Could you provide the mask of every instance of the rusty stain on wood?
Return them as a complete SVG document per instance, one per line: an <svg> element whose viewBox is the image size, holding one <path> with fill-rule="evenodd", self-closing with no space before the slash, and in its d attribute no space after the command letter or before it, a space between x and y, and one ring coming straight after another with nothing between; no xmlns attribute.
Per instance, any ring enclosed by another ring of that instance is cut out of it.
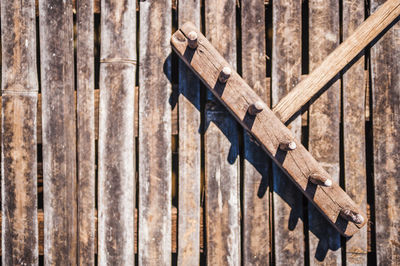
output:
<svg viewBox="0 0 400 266"><path fill-rule="evenodd" d="M167 265L171 263L171 174L171 105L169 101L171 94L171 48L168 41L171 35L171 1L140 1L140 44L139 95L139 216L139 248L138 257L140 265Z"/></svg>
<svg viewBox="0 0 400 266"><path fill-rule="evenodd" d="M2 67L2 76L1 89L2 93L1 140L1 202L3 219L1 224L2 230L2 265L38 265L38 235L37 212L37 161L36 124L38 87L36 57L36 28L32 22L35 18L35 8L34 1L15 1L2 1L1 5Z"/></svg>
<svg viewBox="0 0 400 266"><path fill-rule="evenodd" d="M270 209L269 203L270 199L270 185L269 180L271 172L271 161L259 145L253 142L247 131L244 134L243 191L242 197L243 201L242 231L243 265L266 265L270 263L271 247L271 241L269 221L270 217L269 213ZM270 93L265 83L266 69L266 59L264 55L266 46L265 33L265 12L262 1L256 0L242 1L241 6L242 53L243 77L248 83L264 101L268 102ZM260 101L250 105L248 112L252 113L251 109L254 109L253 116L262 111L264 103ZM256 107L256 103L261 106Z"/></svg>
<svg viewBox="0 0 400 266"><path fill-rule="evenodd" d="M374 160L375 210L376 245L377 265L400 265L400 210L399 206L400 198L400 125L400 64L399 60L400 56L400 24L396 23L371 49L372 107L373 131L374 142L373 147ZM373 0L370 4L373 12L381 5L385 5L384 1L380 0Z"/></svg>
<svg viewBox="0 0 400 266"><path fill-rule="evenodd" d="M365 223L361 225L345 222L339 216L340 210L344 208L360 213L357 207L344 191L335 182L328 188L319 186L315 187L311 186L308 181L308 172L313 171L330 178L329 174L315 160L311 155L301 144L272 112L269 108L265 108L254 120L247 117L246 114L249 102L262 100L240 77L236 72L233 72L231 78L224 86L217 82L220 67L228 64L217 51L199 31L199 46L195 52L187 53L187 41L185 35L189 31L197 29L191 24L187 22L182 28L173 34L171 41L173 47L176 52L191 68L220 101L222 101L231 113L242 125L245 129L249 131L262 146L267 153L274 161L280 165L282 170L293 180L304 193L336 228L340 232L346 236L350 236L357 232ZM295 150L285 153L279 152L278 148L281 135L295 140L297 147ZM275 127L270 127L271 123Z"/></svg>

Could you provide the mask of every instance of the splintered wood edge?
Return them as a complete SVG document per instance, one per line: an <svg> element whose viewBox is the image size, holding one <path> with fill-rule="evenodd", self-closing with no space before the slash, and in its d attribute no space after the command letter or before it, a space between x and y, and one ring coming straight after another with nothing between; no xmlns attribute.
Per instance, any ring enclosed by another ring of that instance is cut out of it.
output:
<svg viewBox="0 0 400 266"><path fill-rule="evenodd" d="M313 186L308 179L310 173L317 172L328 178L332 179L329 175L316 161L300 142L294 138L290 131L273 113L266 104L264 110L254 118L250 129L248 123L247 109L251 103L262 100L234 70L226 84L222 85L217 82L220 70L226 66L230 66L197 28L189 22L175 32L171 39L171 44L174 50L179 56L203 82L241 124L247 130L253 135L267 153L302 191L305 195L342 235L349 237L355 233L366 224L367 218L347 194L334 182L332 187ZM292 139L296 144L297 148L287 153L282 163L278 161L282 155L278 149L279 143L277 135ZM343 220L340 216L341 209L350 209L362 215L364 219L363 224L357 224ZM188 48L186 34L195 30L199 36L197 49ZM274 127L265 126L272 123Z"/></svg>

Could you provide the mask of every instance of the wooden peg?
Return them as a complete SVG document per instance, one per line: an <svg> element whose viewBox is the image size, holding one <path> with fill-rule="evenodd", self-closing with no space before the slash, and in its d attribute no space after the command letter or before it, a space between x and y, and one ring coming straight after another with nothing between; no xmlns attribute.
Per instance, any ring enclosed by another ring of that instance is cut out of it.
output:
<svg viewBox="0 0 400 266"><path fill-rule="evenodd" d="M281 143L280 141L279 147L281 150L286 151L290 151L296 149L297 147L296 143L293 141L282 141Z"/></svg>
<svg viewBox="0 0 400 266"><path fill-rule="evenodd" d="M218 80L222 83L226 83L229 78L230 78L231 74L231 68L227 67L225 67L221 70Z"/></svg>
<svg viewBox="0 0 400 266"><path fill-rule="evenodd" d="M349 209L342 209L340 212L341 217L356 224L362 224L364 221L364 217L360 214L353 211Z"/></svg>
<svg viewBox="0 0 400 266"><path fill-rule="evenodd" d="M317 185L321 185L327 187L331 187L332 185L332 181L329 179L324 177L319 174L314 173L309 176L309 180L313 183Z"/></svg>
<svg viewBox="0 0 400 266"><path fill-rule="evenodd" d="M254 103L249 106L248 111L250 115L256 115L262 111L263 109L263 103L260 101L258 101Z"/></svg>
<svg viewBox="0 0 400 266"><path fill-rule="evenodd" d="M196 49L198 46L198 36L196 32L194 31L190 31L192 32L189 32L187 36L188 40L188 46L192 49Z"/></svg>

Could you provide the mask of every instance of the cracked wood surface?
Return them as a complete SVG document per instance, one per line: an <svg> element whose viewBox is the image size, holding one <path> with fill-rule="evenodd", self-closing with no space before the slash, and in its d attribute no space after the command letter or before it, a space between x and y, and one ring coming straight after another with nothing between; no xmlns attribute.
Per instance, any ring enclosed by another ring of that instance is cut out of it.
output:
<svg viewBox="0 0 400 266"><path fill-rule="evenodd" d="M140 265L171 265L171 177L172 173L171 158L171 106L169 100L171 96L171 48L168 41L171 35L171 1L140 1L140 38L139 99L139 234L138 259Z"/></svg>
<svg viewBox="0 0 400 266"><path fill-rule="evenodd" d="M342 81L343 87L342 89L343 93L342 97L343 101L343 128L344 176L345 190L365 214L367 211L367 190L365 140L365 77L366 73L364 69L364 55L349 69L344 73ZM356 234L346 242L346 257L347 265L367 265L367 225ZM357 28L364 20L364 0L345 0L343 3L343 39L347 39Z"/></svg>
<svg viewBox="0 0 400 266"><path fill-rule="evenodd" d="M99 248L98 246L99 265L134 265L134 230L135 186L135 150L134 127L134 107L136 60L136 0L130 0L118 1L105 0L101 2L101 40L99 126L99 159L98 180L99 194L98 209L99 213L98 226Z"/></svg>
<svg viewBox="0 0 400 266"><path fill-rule="evenodd" d="M81 0L76 3L77 15L76 29L77 33L77 57L77 140L78 196L78 261L79 265L95 265L94 249L95 243L94 244L95 226L94 222L95 202L95 183L96 179L95 172L95 138L94 77L94 27L93 0Z"/></svg>
<svg viewBox="0 0 400 266"><path fill-rule="evenodd" d="M243 204L242 229L243 265L266 265L270 263L271 247L271 241L269 221L270 221L270 185L269 181L271 173L271 160L260 147L253 141L248 133L244 131L244 152L242 194ZM246 66L243 70L243 78L249 84L264 101L268 102L270 94L269 89L265 84L266 68L266 63L265 50L266 46L265 25L265 12L263 0L251 0L249 1L243 1L241 6L242 44L242 65Z"/></svg>
<svg viewBox="0 0 400 266"><path fill-rule="evenodd" d="M41 67L43 149L43 179L44 193L43 197L44 207L44 245L45 253L44 260L46 265L75 265L77 255L77 206L76 183L76 129L74 87L73 23L72 0L62 2L53 0L44 0L39 2L40 42L41 51L40 55Z"/></svg>
<svg viewBox="0 0 400 266"><path fill-rule="evenodd" d="M272 107L291 90L297 85L301 78L301 9L301 1L282 0L272 2L273 18L272 23L273 27L272 62L272 94ZM278 265L301 265L304 259L303 255L305 251L303 205L303 195L283 172L278 168L280 167L273 163L273 181L274 231L275 263ZM289 128L295 137L300 140L301 138L301 115L290 123Z"/></svg>
<svg viewBox="0 0 400 266"><path fill-rule="evenodd" d="M206 91L204 138L206 209L207 265L240 265L240 211L239 206L240 202L239 185L239 129L236 122L229 113L211 93ZM223 0L219 1L205 0L205 29L206 35L215 46L218 51L236 68L236 0Z"/></svg>
<svg viewBox="0 0 400 266"><path fill-rule="evenodd" d="M376 243L377 265L400 265L400 208L399 208L400 196L400 123L400 24L396 23L371 49L372 103L373 135L374 139L373 147L374 162L375 215ZM374 0L370 2L372 11L376 10L381 5L385 5L382 0Z"/></svg>
<svg viewBox="0 0 400 266"><path fill-rule="evenodd" d="M240 77L236 72L232 71L231 77L225 85L217 82L220 70L225 66L230 66L201 33L191 23L187 23L175 32L171 40L172 45L177 54L181 57L219 100L223 102L230 112L242 125L245 129L251 132L267 153L296 184L300 190L304 193L336 228L342 235L350 236L357 232L367 221L366 217L335 181L331 187L316 186L307 180L310 173L318 173L326 178L331 178L327 172L321 167L311 155L273 113L264 103L265 109L254 118L247 115L247 109L251 103L262 100ZM365 221L359 225L343 220L339 215L342 208L347 208L361 214ZM186 35L191 31L196 31L199 37L199 47L195 50L190 50L187 46ZM286 153L278 150L279 142L285 139L291 139L296 143L297 149Z"/></svg>
<svg viewBox="0 0 400 266"><path fill-rule="evenodd" d="M322 89L326 86L327 83L331 80L347 65L388 26L400 16L400 0L387 0L382 6L365 21L339 46L322 61L315 69L276 105L273 109L274 113L280 118L280 120L286 122L296 113ZM325 2L316 1L317 5L323 6ZM338 14L338 8L332 10L332 14ZM329 20L329 17L324 18Z"/></svg>
<svg viewBox="0 0 400 266"><path fill-rule="evenodd" d="M200 236L203 232L200 231L200 224L201 218L200 214L201 166L201 140L200 85L200 81L190 69L180 59L179 64L179 96L178 100L179 138L179 187L178 204L179 208L178 231L178 265L198 265L200 260ZM197 27L200 27L200 0L180 0L178 8L178 20L181 25L188 21L194 22Z"/></svg>
<svg viewBox="0 0 400 266"><path fill-rule="evenodd" d="M1 171L2 217L5 217L2 221L2 265L38 265L38 233L37 210L37 143L36 139L38 86L36 56L35 1L1 1L2 73L2 92L1 165Z"/></svg>

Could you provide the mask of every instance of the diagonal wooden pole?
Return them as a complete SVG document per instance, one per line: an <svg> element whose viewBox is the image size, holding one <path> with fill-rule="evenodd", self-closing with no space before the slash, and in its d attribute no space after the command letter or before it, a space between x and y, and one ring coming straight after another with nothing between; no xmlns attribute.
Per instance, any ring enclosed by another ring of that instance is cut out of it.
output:
<svg viewBox="0 0 400 266"><path fill-rule="evenodd" d="M353 60L357 55L392 23L400 16L400 0L388 0L374 13L358 27L356 31L351 35L326 58L320 65L285 96L273 109L274 113L282 122L286 122L296 113L309 101L331 80Z"/></svg>
<svg viewBox="0 0 400 266"><path fill-rule="evenodd" d="M195 73L218 99L222 102L243 127L252 134L266 152L291 179L304 194L343 236L351 236L368 221L366 217L348 195L342 190L338 184L334 183L329 175L293 135L289 129L281 122L261 99L249 86L232 68L193 24L187 23L172 35L171 43L174 50L180 57ZM190 48L187 36L190 36ZM197 42L197 45L193 45L193 41Z"/></svg>

